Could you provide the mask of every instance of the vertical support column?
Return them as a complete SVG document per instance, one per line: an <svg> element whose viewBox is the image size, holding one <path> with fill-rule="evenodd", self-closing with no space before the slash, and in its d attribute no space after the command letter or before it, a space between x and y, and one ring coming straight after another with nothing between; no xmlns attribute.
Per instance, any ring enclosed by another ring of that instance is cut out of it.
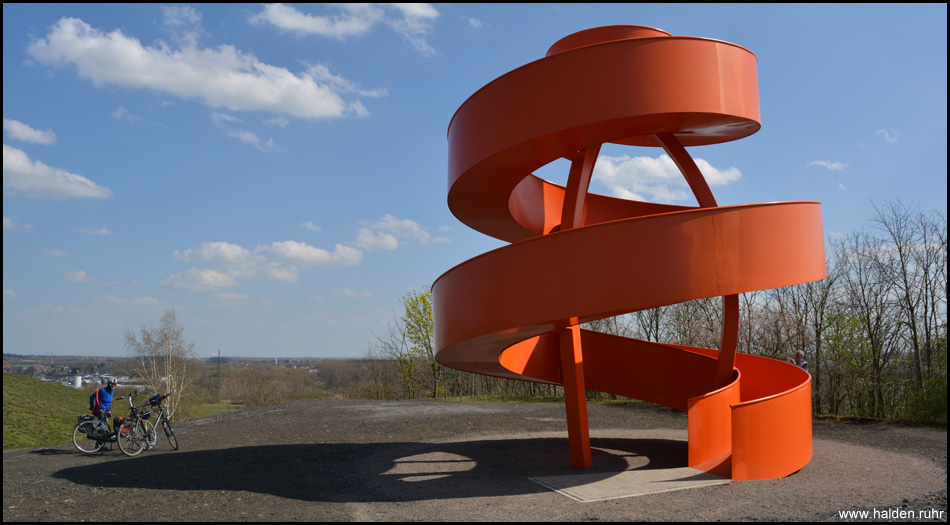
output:
<svg viewBox="0 0 950 525"><path fill-rule="evenodd" d="M571 465L576 468L587 468L592 466L583 364L583 355L581 341L581 331L576 318L568 320L568 325L559 332L561 365L571 461ZM563 231L583 225L584 218L583 211L594 165L601 148L600 144L586 148L573 160L565 192L560 230Z"/></svg>
<svg viewBox="0 0 950 525"><path fill-rule="evenodd" d="M583 360L581 342L581 331L579 326L576 322L561 330L559 334L564 396L565 402L571 463L572 468L589 468L592 464L590 445L588 419L586 400L586 392L583 369Z"/></svg>
<svg viewBox="0 0 950 525"><path fill-rule="evenodd" d="M722 388L731 382L737 348L739 313L739 298L737 294L722 296L723 310L722 324L723 322L719 356L716 367L715 389Z"/></svg>

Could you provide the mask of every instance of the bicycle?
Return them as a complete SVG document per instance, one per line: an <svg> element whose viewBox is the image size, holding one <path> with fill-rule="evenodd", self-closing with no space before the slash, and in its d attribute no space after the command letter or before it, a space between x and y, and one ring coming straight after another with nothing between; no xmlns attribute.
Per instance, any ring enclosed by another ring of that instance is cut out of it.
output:
<svg viewBox="0 0 950 525"><path fill-rule="evenodd" d="M78 420L73 432L73 442L76 448L83 453L90 454L104 450L108 444L117 441L117 430L127 418L116 417L112 423L109 419L109 413L101 412L98 417L87 414L78 416ZM117 400L128 399L131 409L133 395L117 398Z"/></svg>
<svg viewBox="0 0 950 525"><path fill-rule="evenodd" d="M130 417L123 419L116 432L116 440L120 450L129 457L137 455L143 451L154 447L156 443L156 433L153 425L149 420L152 412L144 407L149 406L149 402L138 405L131 405L131 394L129 398L131 407Z"/></svg>
<svg viewBox="0 0 950 525"><path fill-rule="evenodd" d="M160 395L162 394L156 394L150 398L147 402L151 408L156 408L158 415L153 428L161 426L167 439L173 450L178 450L179 446L169 418L165 412L161 402L171 394ZM157 430L152 429L155 435L152 439L153 445L157 440ZM154 411L149 412L154 413Z"/></svg>

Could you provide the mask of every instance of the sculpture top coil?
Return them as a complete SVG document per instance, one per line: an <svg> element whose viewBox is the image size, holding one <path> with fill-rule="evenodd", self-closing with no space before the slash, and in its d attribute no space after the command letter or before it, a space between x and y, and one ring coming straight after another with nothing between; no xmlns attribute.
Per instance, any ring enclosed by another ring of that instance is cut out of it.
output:
<svg viewBox="0 0 950 525"><path fill-rule="evenodd" d="M458 110L449 124L448 206L458 219L474 229L513 244L467 261L442 275L433 285L437 360L446 366L483 374L565 385L566 400L586 388L642 399L689 411L691 423L726 427L712 437L690 436L690 462L741 479L782 476L801 468L811 456L810 375L785 363L735 353L739 293L804 283L826 277L820 203L794 202L720 207L685 147L720 143L749 136L760 129L756 56L740 46L712 39L674 36L662 30L639 26L607 26L574 33L556 42L543 58L509 72L476 91ZM628 200L587 193L596 158L603 143L664 148L686 178L700 206L690 207ZM578 330L579 323L716 295L724 298L721 351L644 342ZM573 163L566 186L533 176L534 171L562 157ZM765 430L772 422L747 407L777 396L770 406L791 415L792 423ZM576 436L586 435L586 412L568 405L573 463L585 467L584 459L574 460ZM761 453L762 441L777 441L775 448L791 444L793 461L778 459L772 443ZM753 435L733 440L736 426Z"/></svg>

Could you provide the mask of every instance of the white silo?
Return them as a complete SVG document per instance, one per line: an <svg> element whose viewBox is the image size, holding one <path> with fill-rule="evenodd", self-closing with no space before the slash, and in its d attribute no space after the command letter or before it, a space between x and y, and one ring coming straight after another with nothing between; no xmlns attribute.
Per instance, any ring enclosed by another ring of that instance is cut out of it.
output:
<svg viewBox="0 0 950 525"><path fill-rule="evenodd" d="M73 387L78 389L82 387L82 376L78 374L72 378L72 385Z"/></svg>

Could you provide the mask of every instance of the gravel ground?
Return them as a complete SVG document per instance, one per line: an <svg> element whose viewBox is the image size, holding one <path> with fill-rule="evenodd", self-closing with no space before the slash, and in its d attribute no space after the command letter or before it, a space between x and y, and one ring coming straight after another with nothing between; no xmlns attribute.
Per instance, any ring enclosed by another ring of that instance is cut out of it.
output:
<svg viewBox="0 0 950 525"><path fill-rule="evenodd" d="M173 452L166 441L132 459L116 448L96 455L82 455L71 445L3 452L3 521L671 521L840 521L839 511L867 511L885 518L929 511L936 521L947 521L947 431L879 424L814 423L814 458L802 471L780 480L734 482L724 485L588 503L578 502L531 481L530 477L579 473L569 465L564 408L559 404L468 404L441 402L394 402L329 400L300 402L233 413L175 425L181 448ZM616 472L634 468L664 468L686 466L686 415L665 408L589 405L594 467L584 472Z"/></svg>

